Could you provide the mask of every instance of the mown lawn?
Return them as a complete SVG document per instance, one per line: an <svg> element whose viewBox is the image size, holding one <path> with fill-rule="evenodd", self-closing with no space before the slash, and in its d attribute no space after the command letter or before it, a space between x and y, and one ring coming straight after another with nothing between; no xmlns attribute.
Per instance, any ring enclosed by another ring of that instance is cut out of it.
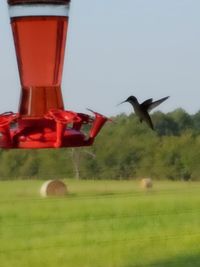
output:
<svg viewBox="0 0 200 267"><path fill-rule="evenodd" d="M66 180L69 190L69 195L63 198L48 198L44 199L39 196L39 189L42 183L41 181L28 181L0 182L0 266L5 267L129 267L141 266L180 267L200 266L200 183L155 182L153 189L146 191L140 189L138 182L128 181L80 181Z"/></svg>

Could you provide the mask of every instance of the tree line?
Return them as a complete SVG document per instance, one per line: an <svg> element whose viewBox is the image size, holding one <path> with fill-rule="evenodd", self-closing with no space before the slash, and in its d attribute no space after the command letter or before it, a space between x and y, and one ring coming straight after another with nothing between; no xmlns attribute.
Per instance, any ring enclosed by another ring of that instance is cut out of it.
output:
<svg viewBox="0 0 200 267"><path fill-rule="evenodd" d="M187 180L200 180L200 111L193 115L189 114L181 108L169 113L156 112L151 115L155 127L155 131L150 130L145 123L140 123L137 117L133 114L130 115L122 114L112 118L113 122L108 122L97 138L95 143L92 147L76 148L33 150L0 150L0 180L23 179L40 179L65 178L88 179L135 179L143 177L150 177L154 179Z"/></svg>

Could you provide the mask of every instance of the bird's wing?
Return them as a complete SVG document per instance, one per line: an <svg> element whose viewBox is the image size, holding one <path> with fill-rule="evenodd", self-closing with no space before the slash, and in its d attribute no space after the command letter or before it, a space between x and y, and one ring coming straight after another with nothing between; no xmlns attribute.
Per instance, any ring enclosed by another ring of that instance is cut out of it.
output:
<svg viewBox="0 0 200 267"><path fill-rule="evenodd" d="M162 98L149 104L149 106L147 108L148 111L150 111L156 107L169 98L169 96Z"/></svg>
<svg viewBox="0 0 200 267"><path fill-rule="evenodd" d="M153 99L151 98L146 100L142 103L140 104L142 105L140 105L142 109L147 110L148 111L150 106L151 106Z"/></svg>

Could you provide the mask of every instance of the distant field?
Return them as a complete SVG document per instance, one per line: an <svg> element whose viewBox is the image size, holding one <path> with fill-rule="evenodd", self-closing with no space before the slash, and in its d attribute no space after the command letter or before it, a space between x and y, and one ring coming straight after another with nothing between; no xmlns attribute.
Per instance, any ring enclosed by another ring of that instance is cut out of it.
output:
<svg viewBox="0 0 200 267"><path fill-rule="evenodd" d="M38 191L42 183L41 181L28 181L0 182L0 266L5 267L127 267L143 266L180 267L200 266L200 183L155 182L153 189L146 191L140 189L138 182L126 181L79 181L65 180L70 192L68 196L63 198L40 198Z"/></svg>

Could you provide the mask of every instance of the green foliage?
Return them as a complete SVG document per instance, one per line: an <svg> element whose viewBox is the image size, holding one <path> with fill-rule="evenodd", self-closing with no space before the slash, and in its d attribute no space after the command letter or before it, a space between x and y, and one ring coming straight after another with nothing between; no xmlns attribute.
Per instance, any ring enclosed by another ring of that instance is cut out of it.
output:
<svg viewBox="0 0 200 267"><path fill-rule="evenodd" d="M0 180L23 178L40 178L44 179L64 177L88 179L134 179L140 177L152 177L158 179L183 180L200 180L200 168L199 164L200 152L200 111L194 115L190 115L182 109L177 109L172 112L165 114L161 112L156 112L152 115L152 119L155 126L155 131L150 130L145 123L140 123L137 117L133 114L128 116L124 114L119 115L113 118L113 123L107 123L98 136L94 145L90 148L64 149L26 150L0 150Z"/></svg>

